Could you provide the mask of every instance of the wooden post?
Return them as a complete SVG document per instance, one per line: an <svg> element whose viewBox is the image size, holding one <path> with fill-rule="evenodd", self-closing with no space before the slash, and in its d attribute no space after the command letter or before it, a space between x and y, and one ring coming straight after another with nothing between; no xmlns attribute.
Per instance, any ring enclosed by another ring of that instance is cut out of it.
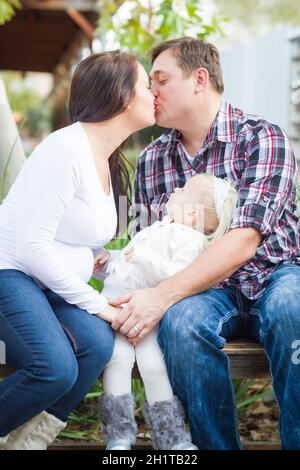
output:
<svg viewBox="0 0 300 470"><path fill-rule="evenodd" d="M5 197L16 178L25 160L25 154L13 116L7 97L3 80L0 78L0 130L1 128L0 137L0 204L1 202L2 196ZM3 177L4 178L4 184L3 185Z"/></svg>

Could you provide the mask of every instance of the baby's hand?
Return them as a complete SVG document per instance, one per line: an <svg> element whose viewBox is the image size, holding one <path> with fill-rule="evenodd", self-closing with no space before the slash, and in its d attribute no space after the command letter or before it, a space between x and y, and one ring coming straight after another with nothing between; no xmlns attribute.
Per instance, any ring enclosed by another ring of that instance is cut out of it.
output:
<svg viewBox="0 0 300 470"><path fill-rule="evenodd" d="M130 262L132 260L134 253L134 247L132 246L127 250L123 251L123 255L126 262Z"/></svg>
<svg viewBox="0 0 300 470"><path fill-rule="evenodd" d="M106 263L110 258L111 257L111 253L108 251L104 251L99 254L99 255L95 257L94 262L94 267L93 274L95 274L103 269L103 268Z"/></svg>

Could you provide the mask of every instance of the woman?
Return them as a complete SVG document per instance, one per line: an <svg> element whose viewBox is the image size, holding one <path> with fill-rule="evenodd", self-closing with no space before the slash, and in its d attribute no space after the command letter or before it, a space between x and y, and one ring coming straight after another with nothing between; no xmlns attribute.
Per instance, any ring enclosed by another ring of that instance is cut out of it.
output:
<svg viewBox="0 0 300 470"><path fill-rule="evenodd" d="M72 124L51 134L34 151L25 164L0 209L0 339L5 343L7 362L17 370L0 383L0 445L2 449L45 449L65 426L69 413L80 403L112 356L114 337L110 324L119 310L108 305L107 299L87 284L92 274L96 249L111 240L116 232L118 220L118 197L129 193L129 176L119 146L130 134L155 123L153 97L149 89L147 74L134 56L117 51L91 55L77 66L72 82L69 107Z"/></svg>

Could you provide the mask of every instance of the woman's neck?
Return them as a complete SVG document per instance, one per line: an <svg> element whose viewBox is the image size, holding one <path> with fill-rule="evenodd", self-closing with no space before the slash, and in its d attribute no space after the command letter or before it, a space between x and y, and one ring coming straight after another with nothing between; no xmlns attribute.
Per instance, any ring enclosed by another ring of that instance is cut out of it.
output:
<svg viewBox="0 0 300 470"><path fill-rule="evenodd" d="M106 121L93 123L91 122L81 122L82 126L83 126L91 145L95 159L99 163L104 160L107 161L114 151L128 138L132 131L124 121L123 116L116 116L116 117Z"/></svg>

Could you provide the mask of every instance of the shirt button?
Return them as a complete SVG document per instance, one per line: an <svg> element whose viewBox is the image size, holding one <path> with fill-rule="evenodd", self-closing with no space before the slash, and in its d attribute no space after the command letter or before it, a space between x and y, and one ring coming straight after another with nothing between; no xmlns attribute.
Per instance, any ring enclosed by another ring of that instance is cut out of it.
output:
<svg viewBox="0 0 300 470"><path fill-rule="evenodd" d="M266 203L268 201L268 197L266 196L264 196L263 199Z"/></svg>

